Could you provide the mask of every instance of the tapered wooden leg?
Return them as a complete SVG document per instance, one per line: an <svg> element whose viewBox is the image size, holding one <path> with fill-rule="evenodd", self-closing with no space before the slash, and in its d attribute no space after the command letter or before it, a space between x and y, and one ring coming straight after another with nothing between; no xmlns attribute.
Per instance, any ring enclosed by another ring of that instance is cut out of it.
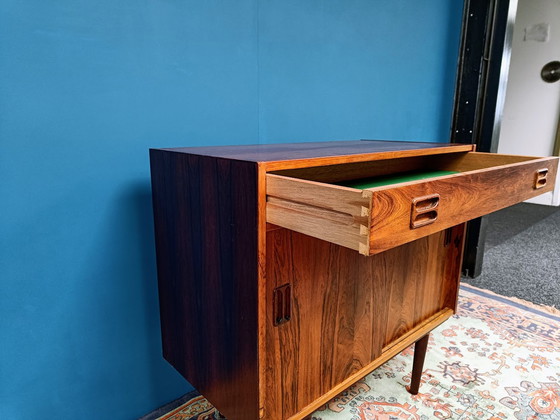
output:
<svg viewBox="0 0 560 420"><path fill-rule="evenodd" d="M412 372L411 383L407 388L408 392L414 395L418 394L423 368L428 343L429 339L429 333L420 339L415 343L413 366Z"/></svg>

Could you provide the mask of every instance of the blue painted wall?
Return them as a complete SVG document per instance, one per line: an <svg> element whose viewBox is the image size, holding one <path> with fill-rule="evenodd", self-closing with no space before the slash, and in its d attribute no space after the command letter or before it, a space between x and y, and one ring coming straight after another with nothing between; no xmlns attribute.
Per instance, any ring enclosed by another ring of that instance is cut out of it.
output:
<svg viewBox="0 0 560 420"><path fill-rule="evenodd" d="M264 142L366 138L394 140L448 141L459 38L462 1L436 0L417 2L406 0L375 1L361 0L284 0L264 2L259 11L259 139Z"/></svg>
<svg viewBox="0 0 560 420"><path fill-rule="evenodd" d="M122 0L75 1L1 0L0 7L0 297L0 418L95 418L134 419L192 389L161 359L147 149L151 147L364 138L446 141L448 137L462 3L458 0L428 0L420 3L410 0L240 0L236 1Z"/></svg>

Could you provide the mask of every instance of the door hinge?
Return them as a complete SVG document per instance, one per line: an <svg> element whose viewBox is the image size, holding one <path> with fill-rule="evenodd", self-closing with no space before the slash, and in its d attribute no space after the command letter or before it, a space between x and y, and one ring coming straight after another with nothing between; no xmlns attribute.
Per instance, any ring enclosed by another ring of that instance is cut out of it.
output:
<svg viewBox="0 0 560 420"><path fill-rule="evenodd" d="M280 325L290 320L291 314L291 288L290 284L286 284L277 288L273 292L273 314L274 326Z"/></svg>

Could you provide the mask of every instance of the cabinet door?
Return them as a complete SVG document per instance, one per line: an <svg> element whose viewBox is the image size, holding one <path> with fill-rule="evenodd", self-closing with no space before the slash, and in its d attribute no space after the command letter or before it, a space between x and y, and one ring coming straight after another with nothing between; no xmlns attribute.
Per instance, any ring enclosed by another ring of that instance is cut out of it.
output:
<svg viewBox="0 0 560 420"><path fill-rule="evenodd" d="M371 257L362 256L356 251L285 229L272 227L267 233L266 403L266 418L302 418L298 414L313 405L322 404L325 395L331 398L374 368L375 362L391 345L438 313L455 309L458 284L463 225L444 232L440 232Z"/></svg>

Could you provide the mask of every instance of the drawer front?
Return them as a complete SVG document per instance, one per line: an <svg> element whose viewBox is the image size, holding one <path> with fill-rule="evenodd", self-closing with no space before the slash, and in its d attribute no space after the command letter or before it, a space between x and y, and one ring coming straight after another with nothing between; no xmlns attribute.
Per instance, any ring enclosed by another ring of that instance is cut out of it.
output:
<svg viewBox="0 0 560 420"><path fill-rule="evenodd" d="M372 201L372 214L370 234L370 254L375 254L402 244L515 204L553 189L558 162L553 158L533 161L457 174L451 177L374 191Z"/></svg>
<svg viewBox="0 0 560 420"><path fill-rule="evenodd" d="M267 222L355 250L364 255L373 255L528 199L553 189L559 158L535 158L478 153L470 153L436 163L439 169L451 170L457 173L436 178L391 185L362 190L326 183L288 177L277 174L267 174ZM387 162L389 169L392 162Z"/></svg>

